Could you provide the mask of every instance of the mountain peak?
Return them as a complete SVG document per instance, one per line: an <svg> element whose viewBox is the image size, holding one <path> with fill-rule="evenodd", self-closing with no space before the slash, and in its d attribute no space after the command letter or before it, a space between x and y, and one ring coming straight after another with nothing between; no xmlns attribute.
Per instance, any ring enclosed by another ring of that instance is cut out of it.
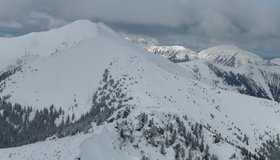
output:
<svg viewBox="0 0 280 160"><path fill-rule="evenodd" d="M77 20L73 22L58 28L56 28L45 32L55 32L59 31L66 32L72 31L72 34L76 34L75 32L81 33L82 32L92 33L92 32L96 33L97 27L97 25L100 23L95 23L89 20ZM38 32L41 33L43 32Z"/></svg>
<svg viewBox="0 0 280 160"><path fill-rule="evenodd" d="M199 57L207 60L214 63L221 64L227 66L234 67L238 67L249 64L263 64L265 60L259 56L255 54L244 50L232 45L222 45L220 46L216 46L205 50L200 52L198 55Z"/></svg>
<svg viewBox="0 0 280 160"><path fill-rule="evenodd" d="M72 21L74 22L67 24L70 25L93 25L97 24L89 20L85 19L79 19L81 20Z"/></svg>
<svg viewBox="0 0 280 160"><path fill-rule="evenodd" d="M175 45L173 46L153 46L148 49L150 52L161 55L168 58L169 59L174 62L180 62L189 61L189 60L194 58L195 56L195 52L189 49L184 47L184 46Z"/></svg>
<svg viewBox="0 0 280 160"><path fill-rule="evenodd" d="M79 20L64 26L47 31L39 32L35 32L21 36L17 37L5 38L0 38L0 53L0 72L9 68L11 68L7 66L13 65L11 66L17 65L17 61L23 57L27 58L29 56L33 57L36 56L49 56L58 53L58 52L74 46L85 40L98 36L100 34L100 30L104 30L106 28L100 23L94 23L88 20Z"/></svg>

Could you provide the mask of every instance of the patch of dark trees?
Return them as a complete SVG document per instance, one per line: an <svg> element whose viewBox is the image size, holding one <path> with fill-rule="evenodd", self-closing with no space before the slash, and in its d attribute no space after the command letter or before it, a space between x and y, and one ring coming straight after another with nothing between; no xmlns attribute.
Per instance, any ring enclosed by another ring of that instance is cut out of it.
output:
<svg viewBox="0 0 280 160"><path fill-rule="evenodd" d="M280 74L276 73L268 73L264 71L261 71L261 73L269 87L270 90L275 101L280 102L280 83L279 85L280 79Z"/></svg>
<svg viewBox="0 0 280 160"><path fill-rule="evenodd" d="M103 74L103 78L98 89L94 94L92 102L92 106L90 110L84 114L77 120L74 115L66 115L64 110L53 105L40 109L35 110L31 107L23 106L19 104L13 104L8 102L7 98L0 98L0 148L14 147L33 143L46 140L46 139L55 135L59 138L71 135L74 135L81 132L87 132L91 127L93 122L100 126L104 122L117 110L125 106L125 103L132 99L131 97L127 98L126 95L120 87L120 82L113 80L112 76L109 75L109 71L107 68ZM105 92L110 86L111 86L110 92ZM116 107L112 107L113 103L117 104Z"/></svg>
<svg viewBox="0 0 280 160"><path fill-rule="evenodd" d="M126 143L127 142L132 143L134 148L139 148L138 140L137 140L135 135L139 135L139 131L148 145L159 149L161 154L167 154L166 149L171 147L174 151L174 160L178 160L183 159L191 160L195 158L196 153L200 153L203 160L218 160L217 156L209 152L209 146L205 143L203 133L203 126L198 123L194 124L190 124L185 120L186 116L182 119L176 116L166 115L168 117L175 120L175 122L171 122L167 124L161 125L155 123L152 117L145 113L140 113L136 118L138 121L136 126L131 123L132 122L124 118L121 122L117 122L115 127L119 133L119 137L122 143ZM125 109L118 114L116 120L130 113L129 109ZM148 155L143 154L142 159L151 159ZM186 124L190 125L190 129L186 129Z"/></svg>
<svg viewBox="0 0 280 160"><path fill-rule="evenodd" d="M279 160L280 158L280 138L279 133L276 138L269 140L268 140L264 143L262 145L258 151L256 150L257 152L261 153L266 156L268 160Z"/></svg>
<svg viewBox="0 0 280 160"><path fill-rule="evenodd" d="M7 79L18 71L21 71L21 67L16 67L16 68L9 70L5 72L0 75L0 92L4 91L3 90L3 87L4 89L6 84L5 80L7 80Z"/></svg>
<svg viewBox="0 0 280 160"><path fill-rule="evenodd" d="M237 74L230 71L229 72L223 71L217 67L212 64L208 64L208 67L215 73L217 77L222 78L225 83L230 86L235 86L241 94L244 94L256 97L263 98L271 100L270 98L264 89L259 87L254 81L254 80L247 76L242 74L237 73Z"/></svg>

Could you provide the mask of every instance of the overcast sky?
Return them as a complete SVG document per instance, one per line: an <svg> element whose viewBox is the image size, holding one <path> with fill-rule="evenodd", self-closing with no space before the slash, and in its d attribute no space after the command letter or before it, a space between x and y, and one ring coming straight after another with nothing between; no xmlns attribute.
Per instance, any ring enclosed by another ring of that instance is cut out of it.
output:
<svg viewBox="0 0 280 160"><path fill-rule="evenodd" d="M221 44L233 44L245 49L252 50L266 57L275 56L280 57L280 0L0 0L0 35L19 35L35 31L45 30L66 24L77 19L90 19L94 21L102 21L114 28L121 31L138 34L144 34L152 36L167 44L178 43L182 43L192 46L200 46L204 47Z"/></svg>

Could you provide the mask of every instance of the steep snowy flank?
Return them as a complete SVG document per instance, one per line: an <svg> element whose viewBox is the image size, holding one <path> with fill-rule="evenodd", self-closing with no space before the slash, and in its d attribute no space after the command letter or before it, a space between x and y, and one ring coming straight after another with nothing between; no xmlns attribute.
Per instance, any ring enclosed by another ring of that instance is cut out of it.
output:
<svg viewBox="0 0 280 160"><path fill-rule="evenodd" d="M213 63L203 60L195 60L179 64L187 70L192 70L192 77L197 80L210 85L214 87L217 87L221 89L226 90L234 91L239 93L261 98L264 98L280 102L280 96L279 91L280 87L279 80L280 74L280 70L279 66L267 65L254 65L249 67L247 66L241 66L237 68L225 66Z"/></svg>
<svg viewBox="0 0 280 160"><path fill-rule="evenodd" d="M195 52L182 46L152 46L147 50L153 53L161 55L169 59L174 62L183 62L191 60L196 58Z"/></svg>
<svg viewBox="0 0 280 160"><path fill-rule="evenodd" d="M31 61L37 56L48 56L56 53L60 51L74 46L87 39L94 37L98 34L97 31L96 26L89 21L85 20L80 20L60 28L44 32L32 33L23 36L10 38L0 38L0 73L9 67L8 69L14 66L21 65L27 61Z"/></svg>
<svg viewBox="0 0 280 160"><path fill-rule="evenodd" d="M0 149L0 160L27 160L54 159L67 160L71 159L92 160L104 160L113 159L120 160L161 159L165 160L178 159L219 159L223 160L232 159L251 158L257 160L269 156L270 152L262 148L268 140L278 140L277 135L280 131L279 123L280 119L279 103L267 100L222 90L203 81L193 78L194 70L172 62L163 57L156 54L152 54L124 40L108 27L101 23L95 24L90 22L89 26L94 26L94 36L56 54L38 59L3 73L0 77L0 94L2 98L0 102L0 124L0 128L6 132L0 132L0 142L6 142L9 146L25 144L55 136L62 137L70 135L75 136L46 141L16 148ZM22 104L12 106L4 101ZM86 132L91 135L76 134L79 132ZM25 134L33 132L31 139ZM33 109L23 109L23 106L29 106ZM66 155L74 149L76 153ZM8 129L2 129L7 125ZM190 62L201 62L198 60ZM35 154L25 154L30 152ZM64 147L68 145L72 147Z"/></svg>
<svg viewBox="0 0 280 160"><path fill-rule="evenodd" d="M75 114L79 115L80 111L69 110L71 106L78 106L84 108L82 111L87 111L91 105L93 92L97 87L99 81L106 67L118 57L125 57L129 50L125 49L124 45L119 41L123 41L120 39L114 39L117 35L112 34L108 28L102 24L96 24L90 23L89 28L91 28L95 34L95 37L88 40L85 40L74 47L64 50L55 55L45 57L37 60L32 63L26 64L21 67L12 75L1 81L1 91L0 95L3 97L8 95L10 102L19 103L25 106L33 106L37 108L49 107L52 104L63 107L66 110L70 112L78 112Z"/></svg>
<svg viewBox="0 0 280 160"><path fill-rule="evenodd" d="M274 67L265 67L262 69L260 69L260 71L262 75L262 77L264 77L265 82L269 88L274 100L280 102L280 66L276 66Z"/></svg>
<svg viewBox="0 0 280 160"><path fill-rule="evenodd" d="M198 57L214 63L221 64L226 66L235 67L239 67L244 65L253 64L264 64L265 62L265 60L258 56L253 53L248 52L237 47L233 46L228 46L224 45L226 46L218 46L207 49L198 53Z"/></svg>
<svg viewBox="0 0 280 160"><path fill-rule="evenodd" d="M234 46L219 46L208 49L197 54L193 53L186 53L187 49L181 46L153 46L148 49L150 52L161 55L166 58L174 62L182 62L178 65L194 73L191 74L193 78L208 84L214 87L218 87L221 89L233 91L243 94L277 101L280 102L280 96L278 92L280 86L278 82L278 77L280 77L279 67L277 64L277 59L271 60L270 62L252 53L240 49Z"/></svg>

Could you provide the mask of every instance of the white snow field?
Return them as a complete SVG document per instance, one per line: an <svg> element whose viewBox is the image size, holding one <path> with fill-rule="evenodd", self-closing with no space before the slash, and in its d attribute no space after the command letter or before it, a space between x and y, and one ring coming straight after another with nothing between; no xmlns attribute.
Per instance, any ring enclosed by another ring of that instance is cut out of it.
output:
<svg viewBox="0 0 280 160"><path fill-rule="evenodd" d="M32 60L36 57L44 57L52 55L58 52L77 45L83 41L91 38L97 36L97 25L93 24L86 20L81 20L70 24L72 25L67 25L63 27L44 32L31 33L23 36L17 37L11 37L7 38L3 37L0 38L0 73L4 71L11 66L23 63L28 60Z"/></svg>
<svg viewBox="0 0 280 160"><path fill-rule="evenodd" d="M254 64L264 64L265 62L266 61L262 58L254 54L255 53L248 52L237 47L228 45L223 45L225 46L218 46L207 49L203 51L198 54L199 57L207 60L211 62L222 64L227 66L238 67L243 66L241 65Z"/></svg>

